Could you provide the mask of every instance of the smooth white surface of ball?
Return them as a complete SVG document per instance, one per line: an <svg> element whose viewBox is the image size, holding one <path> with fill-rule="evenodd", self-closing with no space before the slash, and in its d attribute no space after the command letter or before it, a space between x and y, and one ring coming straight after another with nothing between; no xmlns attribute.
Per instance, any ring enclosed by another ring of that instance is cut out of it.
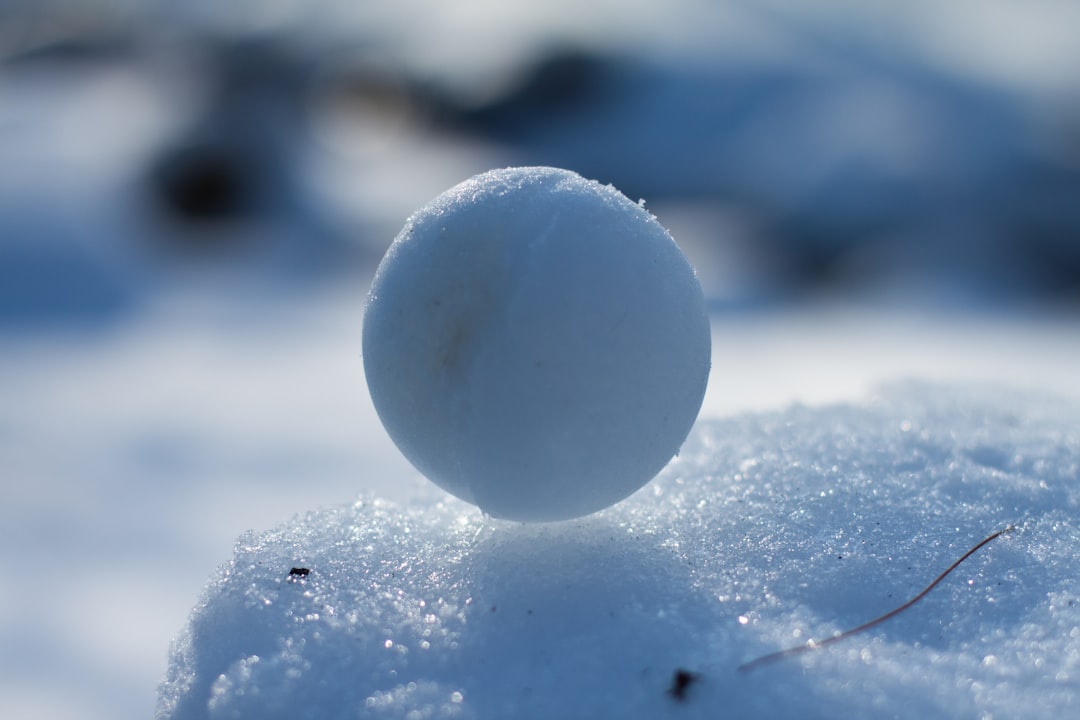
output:
<svg viewBox="0 0 1080 720"><path fill-rule="evenodd" d="M495 170L473 177L441 195L411 216L376 271L365 314L363 340L365 373L375 407L387 431L404 455L426 476L446 490L499 518L544 521L577 517L605 508L641 488L676 454L694 422L704 394L710 363L710 329L703 295L689 262L653 215L614 189L565 170L532 167Z"/></svg>

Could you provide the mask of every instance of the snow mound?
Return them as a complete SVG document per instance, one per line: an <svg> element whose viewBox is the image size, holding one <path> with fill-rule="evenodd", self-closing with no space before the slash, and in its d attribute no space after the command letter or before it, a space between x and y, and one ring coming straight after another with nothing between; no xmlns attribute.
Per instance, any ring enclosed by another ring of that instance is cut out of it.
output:
<svg viewBox="0 0 1080 720"><path fill-rule="evenodd" d="M160 694L157 718L524 718L901 717L1063 717L1080 699L1080 409L1061 401L1005 391L906 384L890 388L868 403L700 421L678 457L654 482L622 503L584 519L538 526L496 521L437 490L404 508L374 499L306 515L270 532L246 534L238 541L234 558L210 584L173 652ZM741 673L737 666L763 654L856 626L903 603L982 538L1010 524L1018 526L971 557L920 603L885 624L825 649Z"/></svg>

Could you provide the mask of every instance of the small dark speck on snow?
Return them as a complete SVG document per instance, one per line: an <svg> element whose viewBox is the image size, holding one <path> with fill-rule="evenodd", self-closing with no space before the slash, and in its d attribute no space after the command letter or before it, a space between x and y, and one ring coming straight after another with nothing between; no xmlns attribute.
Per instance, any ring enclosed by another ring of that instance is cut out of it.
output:
<svg viewBox="0 0 1080 720"><path fill-rule="evenodd" d="M671 685L668 692L677 702L685 702L689 687L700 680L700 675L685 669L679 668L674 672Z"/></svg>

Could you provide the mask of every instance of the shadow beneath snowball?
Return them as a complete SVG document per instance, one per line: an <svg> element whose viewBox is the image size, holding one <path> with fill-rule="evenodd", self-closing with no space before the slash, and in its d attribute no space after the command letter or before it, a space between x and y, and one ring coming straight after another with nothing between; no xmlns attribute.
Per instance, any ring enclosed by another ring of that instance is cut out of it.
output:
<svg viewBox="0 0 1080 720"><path fill-rule="evenodd" d="M674 671L701 654L703 635L723 623L724 607L694 588L690 571L674 551L661 545L662 535L639 534L625 524L603 516L547 525L499 525L468 552L466 574L474 607L459 641L460 659L475 667L478 686L466 688L480 717L510 716L526 708L530 716L561 716L570 708L586 716L659 716L676 703L668 693Z"/></svg>

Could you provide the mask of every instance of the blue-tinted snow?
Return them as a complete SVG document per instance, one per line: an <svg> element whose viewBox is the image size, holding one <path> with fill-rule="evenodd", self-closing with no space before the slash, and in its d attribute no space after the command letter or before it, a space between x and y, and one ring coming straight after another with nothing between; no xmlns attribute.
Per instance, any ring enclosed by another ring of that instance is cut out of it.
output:
<svg viewBox="0 0 1080 720"><path fill-rule="evenodd" d="M579 113L622 114L616 134L642 144L625 153L593 131L596 175L624 186L653 182L645 201L692 255L714 307L714 367L703 417L863 399L879 380L912 375L949 382L967 378L1078 397L1076 321L994 304L1067 296L1076 265L1076 7L1044 2L1037 12L1009 0L922 1L889 6L848 1L721 3L710 0L503 3L483 0L428 4L341 0L304 3L56 0L13 0L0 9L0 529L8 557L0 599L0 701L9 717L108 719L150 715L168 647L207 578L244 528L271 529L296 512L340 505L365 489L410 507L412 496L429 490L387 441L367 401L360 368L359 333L365 283L377 256L419 204L472 174L563 149L544 126L507 125L499 143L482 123L545 87L527 82L578 57L618 79L605 105L555 104L564 125L590 130ZM790 188L807 191L810 226L845 229L845 214L872 219L898 199L919 212L891 232L874 231L834 268L842 303L885 297L894 308L775 305L763 314L762 301L801 300L797 254L807 249L767 230L776 215L732 196L664 194L659 179L681 179L657 149L674 149L697 170L708 169L693 137L670 138L668 128L709 127L676 113L693 109L723 120L722 101L693 95L721 92L744 100L765 127L744 153L780 173L745 173L755 164L718 165L715 177L752 179L760 197L791 198ZM200 223L176 222L164 212L153 179L176 158L195 158L196 179L249 178L251 154L275 176L256 177L243 213ZM951 173L986 191L987 222L975 201L921 206L877 191L942 181L930 170L960 160ZM760 152L770 138L822 164L778 163ZM967 118L981 124L985 112L1001 145L965 136ZM813 170L843 169L815 192ZM214 92L230 82L248 83L251 94ZM886 183L890 167L908 171L906 184ZM854 123L829 131L829 110ZM261 118L249 134L231 116ZM906 313L917 305L934 308L929 318ZM900 151L936 147L941 157ZM804 127L785 105L815 120Z"/></svg>
<svg viewBox="0 0 1080 720"><path fill-rule="evenodd" d="M1080 701L1080 573L1074 548L1080 539L1080 408L1058 400L1006 391L908 384L889 388L869 402L701 421L676 462L630 500L583 520L534 526L493 521L436 490L404 507L367 496L352 505L300 516L275 530L241 536L233 559L211 583L177 645L159 706L159 718L546 717L715 717L720 710L742 717L1058 717ZM883 626L834 647L740 675L736 667L755 656L861 624L910 598L979 539L1012 523L1018 527L973 557L919 605ZM680 703L667 692L680 667L701 674ZM296 566L311 570L305 577L289 576Z"/></svg>
<svg viewBox="0 0 1080 720"><path fill-rule="evenodd" d="M120 317L166 287L268 280L274 289L309 285L375 261L408 213L451 184L491 167L526 164L564 166L647 200L663 221L665 210L681 221L681 241L701 246L713 263L739 268L709 291L724 309L839 290L851 296L968 304L1075 298L1080 281L1079 217L1072 201L1080 185L1076 148L1075 79L1053 69L1070 66L1075 50L1052 29L1070 24L1072 10L1004 38L1015 52L1006 59L972 41L993 30L971 21L942 27L928 8L849 15L841 2L814 15L791 5L682 2L660 9L642 6L613 24L611 4L538 3L507 10L488 0L432 8L419 19L395 4L322 2L303 15L267 0L235 4L147 2L140 14L103 14L97 29L83 29L64 0L53 1L57 29L46 31L20 2L3 15L20 33L0 57L5 92L0 149L10 170L0 181L5 289L0 292L0 329ZM979 12L981 23L1017 21L1002 4ZM40 269L55 254L67 255L50 272ZM9 279L45 275L49 282L14 282Z"/></svg>

